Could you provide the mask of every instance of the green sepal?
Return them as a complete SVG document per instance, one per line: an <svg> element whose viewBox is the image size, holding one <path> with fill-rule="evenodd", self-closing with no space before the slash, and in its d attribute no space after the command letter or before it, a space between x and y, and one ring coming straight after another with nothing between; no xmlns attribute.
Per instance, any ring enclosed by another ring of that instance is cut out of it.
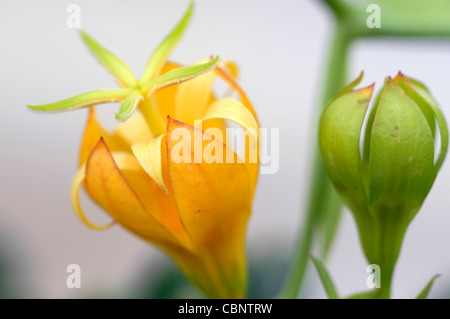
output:
<svg viewBox="0 0 450 319"><path fill-rule="evenodd" d="M426 116L430 124L430 128L434 134L435 130L435 120L436 120L439 128L440 138L440 153L435 164L434 177L436 177L438 171L442 165L448 151L449 135L447 124L444 116L436 101L432 97L427 88L421 83L413 79L404 76L404 75L400 73L395 79L396 83L410 96L412 97L421 108Z"/></svg>
<svg viewBox="0 0 450 319"><path fill-rule="evenodd" d="M433 136L426 118L417 104L397 85L389 78L381 97L374 120L370 142L369 175L368 185L370 190L368 195L369 205L379 206L374 210L392 210L399 214L409 211L415 214L425 198L429 190L428 186L433 174L434 148ZM387 202L391 204L390 208L385 207Z"/></svg>
<svg viewBox="0 0 450 319"><path fill-rule="evenodd" d="M84 31L80 31L80 35L83 40L90 50L95 56L101 65L102 64L105 68L105 69L113 75L121 87L132 87L136 86L137 82L136 78L131 70L128 65L119 58L109 51L103 47L98 43Z"/></svg>
<svg viewBox="0 0 450 319"><path fill-rule="evenodd" d="M364 73L365 72L361 71L358 77L350 83L345 87L330 100L325 107L326 108L327 107L336 100L342 96L352 91L362 80Z"/></svg>
<svg viewBox="0 0 450 319"><path fill-rule="evenodd" d="M315 257L310 253L309 256L313 263L318 273L329 299L339 299L339 297L334 285L328 272L323 264L319 259Z"/></svg>
<svg viewBox="0 0 450 319"><path fill-rule="evenodd" d="M438 274L436 275L434 275L427 284L417 296L416 299L426 299L433 285L435 280L441 276Z"/></svg>
<svg viewBox="0 0 450 319"><path fill-rule="evenodd" d="M64 100L53 103L38 105L34 105L26 104L30 108L39 111L50 112L54 112L67 111L90 106L102 103L118 102L123 100L132 90L127 88L125 89L112 89L110 90L106 89L93 91L84 93Z"/></svg>
<svg viewBox="0 0 450 319"><path fill-rule="evenodd" d="M145 68L142 76L139 82L141 85L146 83L150 81L158 75L167 60L169 56L176 46L182 37L189 23L193 10L195 2L191 1L187 10L181 20L157 48L153 53L150 58Z"/></svg>
<svg viewBox="0 0 450 319"><path fill-rule="evenodd" d="M213 69L219 62L219 56L216 56L214 59L206 63L202 64L179 68L170 71L164 74L141 86L141 92L147 97L159 90L168 86L180 83L186 81L190 80L203 74Z"/></svg>
<svg viewBox="0 0 450 319"><path fill-rule="evenodd" d="M326 108L323 113L320 121L319 138L319 144L323 160L329 175L338 192L344 199L349 206L353 208L364 206L365 198L361 175L361 158L359 149L361 130L373 91L373 85L361 89L342 94L337 98L333 99Z"/></svg>
<svg viewBox="0 0 450 319"><path fill-rule="evenodd" d="M119 112L115 115L117 120L122 121L126 121L134 112L138 106L139 104L144 98L139 90L135 89L122 101Z"/></svg>

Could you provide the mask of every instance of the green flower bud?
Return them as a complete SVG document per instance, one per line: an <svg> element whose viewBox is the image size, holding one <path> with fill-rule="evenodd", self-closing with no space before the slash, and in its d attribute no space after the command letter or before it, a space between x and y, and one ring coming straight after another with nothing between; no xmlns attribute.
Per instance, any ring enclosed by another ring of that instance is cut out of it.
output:
<svg viewBox="0 0 450 319"><path fill-rule="evenodd" d="M383 297L389 297L389 287L393 271L407 227L418 211L430 190L446 154L448 146L448 131L444 116L427 89L424 85L399 73L394 79L389 77L376 99L370 114L367 112L373 91L374 85L355 90L352 89L362 80L362 75L331 100L323 112L320 123L319 141L323 160L330 178L345 204L350 208L356 221L363 249L369 262L380 266ZM440 154L435 157L436 122L440 133ZM362 133L365 120L367 128Z"/></svg>

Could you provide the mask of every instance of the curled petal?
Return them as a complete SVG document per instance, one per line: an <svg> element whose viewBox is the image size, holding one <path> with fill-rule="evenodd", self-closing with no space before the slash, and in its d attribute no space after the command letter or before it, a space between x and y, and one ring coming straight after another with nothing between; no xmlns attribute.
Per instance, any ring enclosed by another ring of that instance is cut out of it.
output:
<svg viewBox="0 0 450 319"><path fill-rule="evenodd" d="M181 242L160 222L159 222L146 207L153 208L151 201L145 207L117 165L105 142L101 139L92 151L87 162L86 169L85 188L89 195L101 206L107 211L112 218L124 227L139 236L171 251L183 249L189 247L189 242L185 241ZM134 156L127 156L128 165L129 165L140 171L139 176L145 174Z"/></svg>
<svg viewBox="0 0 450 319"><path fill-rule="evenodd" d="M256 120L250 111L242 104L238 101L234 99L230 98L225 98L216 101L210 105L208 107L205 114L202 119L205 121L210 119L219 118L232 121L246 129L250 133L253 138L254 145L256 148L258 137L258 124Z"/></svg>
<svg viewBox="0 0 450 319"><path fill-rule="evenodd" d="M112 222L105 225L99 226L89 221L82 209L79 200L79 190L85 179L86 164L81 165L73 179L71 190L71 198L72 204L76 213L82 222L88 227L95 230L104 230L114 225L116 221L112 221ZM140 170L139 166L134 159L129 153L117 152L111 154L118 167L122 170Z"/></svg>
<svg viewBox="0 0 450 319"><path fill-rule="evenodd" d="M222 70L226 71L232 79L237 80L239 76L239 69L236 63L232 61L224 61L220 63L219 66Z"/></svg>
<svg viewBox="0 0 450 319"><path fill-rule="evenodd" d="M233 77L227 71L220 67L216 67L215 72L224 80L237 92L243 105L249 110L253 117L259 125L259 123L257 115L252 104L248 98L246 94ZM258 177L259 167L259 145L257 145L257 150L250 149L248 153L248 157L245 161L250 177L251 182L252 180L253 190L254 194L255 190ZM253 163L249 160L251 152L256 152L256 156L258 157L257 163Z"/></svg>
<svg viewBox="0 0 450 319"><path fill-rule="evenodd" d="M165 136L165 133L151 140L150 142L138 144L132 146L132 150L137 159L143 168L161 189L161 190L167 194L168 191L164 183L162 171L161 155L161 149L162 141Z"/></svg>
<svg viewBox="0 0 450 319"><path fill-rule="evenodd" d="M84 224L88 227L94 230L104 230L109 228L116 223L113 221L105 225L97 225L93 223L87 218L82 209L79 200L79 190L85 179L85 175L86 165L82 165L78 170L76 174L73 179L70 193L72 205L77 215Z"/></svg>
<svg viewBox="0 0 450 319"><path fill-rule="evenodd" d="M181 120L186 123L193 124L195 120L200 120L203 115L212 95L212 88L215 76L215 72L208 72L208 73L179 85L175 98L175 103L174 118ZM205 63L210 59L202 59L195 64L197 65Z"/></svg>
<svg viewBox="0 0 450 319"><path fill-rule="evenodd" d="M239 95L244 106L247 107L257 121L258 122L259 122L256 113L252 104L243 90L236 81L228 72L223 69L219 67L216 67L215 72L231 86Z"/></svg>

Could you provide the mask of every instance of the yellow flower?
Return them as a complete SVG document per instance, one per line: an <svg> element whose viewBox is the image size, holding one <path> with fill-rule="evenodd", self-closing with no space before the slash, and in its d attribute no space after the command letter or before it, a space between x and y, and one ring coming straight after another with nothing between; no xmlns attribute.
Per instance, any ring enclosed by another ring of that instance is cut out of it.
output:
<svg viewBox="0 0 450 319"><path fill-rule="evenodd" d="M89 106L89 114L79 154L79 168L72 185L71 196L75 210L83 222L90 227L98 230L105 229L116 223L142 238L159 246L171 256L189 280L198 286L207 296L215 298L241 298L245 296L246 286L245 235L247 222L250 215L259 167L257 138L258 124L252 105L235 80L237 69L231 61L218 64L218 59L207 59L191 67L186 67L165 61L186 26L192 11L192 4L180 23L153 54L141 79L137 81L124 63L84 33L83 38L100 61L116 78L123 88L116 90L102 90L103 98L91 97L100 91L95 91L56 103L29 107L43 111L66 110ZM91 198L101 206L111 217L113 222L104 226L97 226L90 222L82 211L78 196L82 184ZM127 121L111 132L106 131L97 120L94 104L122 100L121 108L116 118ZM234 121L250 132L245 148L245 157L241 159L226 143L226 120ZM218 76L225 80L240 97L240 102L230 98L216 99L212 89L214 80ZM190 138L180 138L179 130L189 133ZM200 119L203 128L195 127ZM175 155L181 157L182 161L174 159Z"/></svg>

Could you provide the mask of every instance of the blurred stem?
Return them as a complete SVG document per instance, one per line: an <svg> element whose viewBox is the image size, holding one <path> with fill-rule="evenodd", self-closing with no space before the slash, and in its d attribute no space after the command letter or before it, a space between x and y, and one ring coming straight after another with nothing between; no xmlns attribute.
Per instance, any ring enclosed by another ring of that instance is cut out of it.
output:
<svg viewBox="0 0 450 319"><path fill-rule="evenodd" d="M314 140L314 149L313 154L311 183L305 219L298 236L291 264L291 268L286 279L285 284L278 298L297 298L300 292L307 266L308 256L308 252L311 248L312 242L317 230L319 222L331 222L324 226L325 231L330 232L327 236L329 241L325 240L325 250L331 245L337 225L341 208L340 200L335 190L328 177L323 164L317 142ZM345 21L340 19L333 37L332 45L329 50L329 59L324 81L323 95L317 117L318 119L326 104L329 100L345 86L346 82L346 75L349 46L351 42ZM317 128L318 121L317 119L315 127ZM316 131L313 136L317 136Z"/></svg>
<svg viewBox="0 0 450 319"><path fill-rule="evenodd" d="M380 288L378 293L376 296L377 299L390 299L391 293L391 286L393 274L393 266L391 267L385 267L381 268L381 288Z"/></svg>

